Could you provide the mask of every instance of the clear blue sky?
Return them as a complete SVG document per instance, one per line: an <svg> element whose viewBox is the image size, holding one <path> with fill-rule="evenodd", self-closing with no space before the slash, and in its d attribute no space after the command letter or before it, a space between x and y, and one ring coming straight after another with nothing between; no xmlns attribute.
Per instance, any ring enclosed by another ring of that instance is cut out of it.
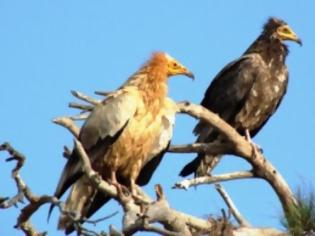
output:
<svg viewBox="0 0 315 236"><path fill-rule="evenodd" d="M302 184L314 184L315 175L314 170L315 147L313 143L314 133L315 68L314 55L315 50L314 11L315 5L313 1L288 0L198 1L168 0L156 1L126 1L34 0L28 1L0 0L0 142L9 141L28 157L21 175L36 194L53 193L62 168L65 162L61 155L63 145L72 145L72 137L66 130L53 124L50 120L56 116L74 114L67 106L68 102L73 100L69 91L74 89L90 94L97 90L111 90L116 88L148 58L152 51L159 50L165 51L180 61L196 74L195 82L179 77L173 77L170 82L170 96L177 101L186 100L199 103L207 86L219 70L229 61L238 57L261 32L261 27L269 16L279 17L287 21L304 42L303 48L290 43L290 54L287 61L290 73L290 79L288 92L279 110L254 140L263 147L265 155L280 171L293 189ZM210 214L218 214L225 206L211 186L203 186L188 191L172 190L171 185L180 179L177 175L183 165L192 159L195 155L167 155L146 190L152 194L154 184L158 183L162 184L172 207L203 218ZM255 180L229 182L224 185L245 217L256 226L270 226L281 228L278 218L281 212L280 204L266 182ZM191 131L196 121L189 117L178 115L173 143L180 144L193 142L194 138ZM0 235L23 235L13 228L19 210L13 208L0 212ZM5 155L1 154L0 175L0 196L15 194L15 187L9 176L12 165L4 162ZM40 230L47 230L52 235L58 235L56 229L57 211L55 211L49 224L46 221L48 206L44 206L31 220ZM247 164L235 157L226 157L215 173L220 173L250 168ZM110 214L117 209L122 210L113 202L100 210L94 217ZM117 216L98 226L106 231L109 223L119 226L121 217Z"/></svg>

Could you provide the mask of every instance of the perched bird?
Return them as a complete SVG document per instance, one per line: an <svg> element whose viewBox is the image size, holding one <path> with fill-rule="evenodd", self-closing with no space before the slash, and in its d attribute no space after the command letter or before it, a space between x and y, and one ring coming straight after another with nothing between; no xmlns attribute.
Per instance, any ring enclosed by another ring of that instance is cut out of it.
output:
<svg viewBox="0 0 315 236"><path fill-rule="evenodd" d="M177 110L176 105L171 99L167 97L168 89L167 83L170 76L183 75L193 78L193 74L176 60L164 52L158 52L153 54L151 58L117 90L108 95L106 99L94 108L81 129L79 139L90 158L93 169L99 173L103 179L115 184L124 184L134 195L136 184L141 186L148 183L169 145L172 135L175 114ZM82 174L78 157L75 149L63 170L63 171L55 192L55 197L60 198L69 187L73 185L65 205L67 211L74 212L82 218L88 218L111 198L93 188ZM58 229L65 229L67 234L74 230L72 222L67 215L61 214Z"/></svg>
<svg viewBox="0 0 315 236"><path fill-rule="evenodd" d="M201 103L201 105L215 113L237 130L240 134L249 137L254 137L278 108L287 89L288 79L288 72L285 62L288 52L288 48L283 42L287 40L294 41L301 45L303 43L292 30L287 23L282 20L274 18L270 18L264 26L261 34L245 52L242 56L226 65L216 76L208 88ZM197 176L203 176L209 174L216 165L220 159L220 155L213 155L199 154L196 158L185 166L179 174L183 177L193 173ZM224 137L218 133L215 129L201 120L195 127L194 132L198 137L197 142L224 142Z"/></svg>

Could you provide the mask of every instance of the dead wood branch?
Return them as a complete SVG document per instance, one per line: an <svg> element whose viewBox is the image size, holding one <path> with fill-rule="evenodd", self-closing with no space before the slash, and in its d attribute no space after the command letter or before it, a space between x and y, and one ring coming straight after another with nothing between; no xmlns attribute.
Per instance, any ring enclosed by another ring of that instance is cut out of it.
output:
<svg viewBox="0 0 315 236"><path fill-rule="evenodd" d="M183 189L187 190L189 187L201 185L206 184L210 184L227 181L232 180L250 178L254 177L254 174L250 171L237 171L239 172L235 172L224 174L208 176L204 176L190 179L185 179L181 181L176 183L173 187L175 189Z"/></svg>
<svg viewBox="0 0 315 236"><path fill-rule="evenodd" d="M70 108L73 108L78 109L84 111L90 111L92 110L94 106L90 105L86 105L73 102L70 102L69 105Z"/></svg>
<svg viewBox="0 0 315 236"><path fill-rule="evenodd" d="M240 226L245 227L251 227L250 223L243 217L228 194L225 190L221 184L215 184L215 187L218 192L228 207L230 211Z"/></svg>
<svg viewBox="0 0 315 236"><path fill-rule="evenodd" d="M199 184L210 183L236 178L244 178L257 177L265 179L272 187L281 201L284 211L288 212L292 204L295 204L295 200L289 187L283 178L272 165L269 161L268 162L260 152L254 158L253 155L254 152L253 147L250 143L228 124L218 116L210 111L209 111L201 106L192 104L187 102L182 103L178 103L179 110L181 113L185 113L198 119L206 121L224 135L229 142L225 143L214 143L206 144L198 143L187 145L170 146L169 152L180 153L203 152L217 154L234 154L239 156L247 161L252 165L253 169L252 171L244 173L244 172L239 175L233 176L234 172L229 178L228 174L219 177L219 179L211 178L193 180L189 180L182 185L178 186L194 186ZM100 94L106 96L110 93L105 92Z"/></svg>
<svg viewBox="0 0 315 236"><path fill-rule="evenodd" d="M289 212L293 204L296 204L296 201L291 190L285 180L272 164L260 153L254 156L253 154L254 152L253 145L249 142L243 137L232 127L218 116L200 105L196 105L188 102L185 102L177 104L181 113L185 113L204 121L208 123L216 129L228 139L234 147L234 153L247 161L252 165L253 169L252 171L256 177L260 177L268 182L276 193L282 205L284 212ZM196 152L200 152L197 149ZM193 148L191 146L191 151Z"/></svg>
<svg viewBox="0 0 315 236"><path fill-rule="evenodd" d="M11 157L7 158L6 161L16 161L16 165L12 171L12 177L16 184L18 192L16 196L10 198L1 204L1 208L7 208L17 204L18 202L22 202L25 197L30 203L22 209L17 221L15 228L20 229L24 232L25 235L30 236L42 236L46 234L45 232L41 233L37 231L34 227L29 221L29 219L34 212L38 209L40 205L44 204L47 196L39 197L33 194L29 188L25 183L20 176L19 171L23 167L25 160L25 156L16 150L8 143L3 143L0 147L0 151L7 151Z"/></svg>
<svg viewBox="0 0 315 236"><path fill-rule="evenodd" d="M155 232L164 235L193 235L202 232L209 232L213 224L212 222L182 213L171 208L163 193L161 186L156 188L157 199L153 200L148 196L139 187L138 192L141 199L140 203L130 196L121 196L116 187L109 184L101 178L99 174L92 169L90 161L79 141L75 139L75 145L79 152L85 174L93 186L108 195L118 200L124 209L123 224L123 230L120 232L110 227L110 235L130 235L139 231L146 231ZM231 127L214 114L200 106L187 103L182 103L177 105L181 113L186 113L189 115L205 121L217 128L231 142L223 143L213 143L209 144L197 143L189 145L172 146L169 151L176 153L203 152L208 153L237 154L252 164L253 170L233 173L191 180L188 180L177 187L181 186L185 188L202 184L206 184L233 179L238 179L256 177L263 178L268 181L275 190L279 197L285 210L294 200L290 190L281 176L269 162L265 160L260 152L254 159L252 154L253 150L251 145ZM67 214L71 217L74 213L64 211L62 202L54 197L47 195L38 196L31 192L31 191L19 175L19 171L22 167L24 163L24 156L9 145L6 143L0 146L0 151L8 151L11 156L8 161L14 160L18 162L12 171L12 175L18 188L18 192L13 198L0 198L0 208L7 208L15 205L25 199L29 202L22 210L17 220L16 228L22 229L25 235L36 236L44 235L46 234L37 232L30 222L32 215L43 205L47 203L51 203L57 206L62 214ZM86 105L74 103L69 104L71 107L79 109L84 112L77 116L56 118L54 122L66 128L73 134L75 138L78 138L79 130L74 121L78 119L86 119L93 107L101 101L92 98L82 93L73 91L72 94L77 98L92 105ZM262 232L266 235L285 235L280 232L272 229L257 229L244 227L233 230L233 235L237 236L247 232ZM82 235L102 235L83 227L80 223L81 219L72 218L78 233ZM98 220L91 220L83 219L88 223L95 224L108 218L108 216ZM231 200L226 200L230 209L234 209L234 215L237 215L237 209L231 204ZM97 93L103 96L107 96L109 92ZM65 150L66 156L71 154L70 150ZM157 226L155 223L159 223L162 227ZM247 225L244 222L240 225ZM272 231L274 234L267 234Z"/></svg>
<svg viewBox="0 0 315 236"><path fill-rule="evenodd" d="M71 118L65 117L59 117L61 118L57 118L53 119L53 121L54 123L62 126L66 128L71 132L73 136L77 138L79 135L79 129L75 124Z"/></svg>
<svg viewBox="0 0 315 236"><path fill-rule="evenodd" d="M99 103L101 101L96 99L95 99L89 96L84 94L84 93L77 91L72 90L71 92L73 96L79 99L88 103L89 103L94 106L95 105Z"/></svg>
<svg viewBox="0 0 315 236"><path fill-rule="evenodd" d="M124 232L127 236L134 232L148 229L148 225L145 225L146 229L144 227L142 216L142 212L140 206L136 204L133 198L122 198L118 196L117 188L109 184L105 181L92 169L90 161L81 143L77 140L75 140L75 145L79 154L79 156L82 162L84 172L93 185L101 191L110 196L117 199L123 207L125 212L124 219ZM179 212L170 208L168 203L163 196L156 201L147 198L143 199L143 202L149 202L146 206L145 217L151 223L160 222L168 230L181 233L184 235L190 235L188 228L193 228L196 230L206 230L210 228L211 224L207 221Z"/></svg>
<svg viewBox="0 0 315 236"><path fill-rule="evenodd" d="M107 96L112 93L109 91L95 91L95 94L98 95L106 97Z"/></svg>

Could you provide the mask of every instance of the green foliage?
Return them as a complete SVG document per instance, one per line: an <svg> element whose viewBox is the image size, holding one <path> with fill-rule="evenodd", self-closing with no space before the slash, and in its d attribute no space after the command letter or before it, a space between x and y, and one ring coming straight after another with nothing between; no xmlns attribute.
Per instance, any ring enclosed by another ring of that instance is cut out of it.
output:
<svg viewBox="0 0 315 236"><path fill-rule="evenodd" d="M307 194L303 194L299 189L296 194L297 206L293 206L290 211L282 220L283 225L292 236L315 236L315 194L313 190L309 191Z"/></svg>

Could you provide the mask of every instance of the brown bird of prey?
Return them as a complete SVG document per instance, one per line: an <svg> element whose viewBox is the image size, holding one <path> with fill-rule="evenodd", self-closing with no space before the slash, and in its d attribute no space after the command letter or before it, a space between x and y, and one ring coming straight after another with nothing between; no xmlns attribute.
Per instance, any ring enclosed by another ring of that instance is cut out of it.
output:
<svg viewBox="0 0 315 236"><path fill-rule="evenodd" d="M240 134L248 137L254 137L278 108L287 90L288 78L288 72L285 62L288 52L288 48L283 42L287 40L294 41L301 45L301 41L285 21L274 18L270 18L264 26L261 34L245 52L242 56L226 65L216 76L208 88L201 103L201 105L215 113L237 130ZM199 154L196 158L185 166L179 174L183 177L193 173L197 176L203 176L209 174L216 165L220 159L220 155L213 155ZM198 137L197 142L224 142L224 138L215 129L204 122L200 121L195 128L194 132Z"/></svg>
<svg viewBox="0 0 315 236"><path fill-rule="evenodd" d="M193 78L193 74L176 60L167 54L162 52L153 53L151 58L117 90L111 93L107 98L94 108L81 129L79 139L90 158L93 169L99 173L103 179L115 184L119 183L128 187L134 195L136 191L136 184L141 186L148 183L169 145L172 135L175 114L177 110L176 105L171 99L167 97L168 89L167 83L170 76L183 75ZM72 184L70 194L65 204L65 210L76 213L81 218L88 218L111 198L93 188L82 174L79 159L75 150L64 168L54 195L59 199ZM69 216L61 214L58 229L65 229L66 233L72 232L74 228Z"/></svg>

